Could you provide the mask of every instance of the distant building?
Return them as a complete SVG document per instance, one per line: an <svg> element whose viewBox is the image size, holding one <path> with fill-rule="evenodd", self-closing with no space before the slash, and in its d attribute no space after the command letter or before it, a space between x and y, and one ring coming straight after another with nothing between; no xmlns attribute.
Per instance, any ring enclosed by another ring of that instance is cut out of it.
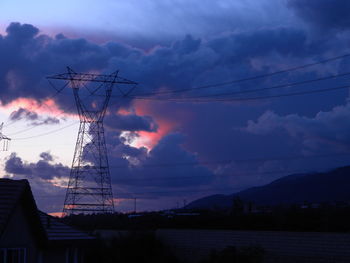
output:
<svg viewBox="0 0 350 263"><path fill-rule="evenodd" d="M11 263L44 263L48 262L53 263L77 263L84 262L84 253L87 247L93 246L95 239L83 232L77 230L61 222L57 219L38 210L32 194L30 186L27 180L22 180L0 179L0 262Z"/></svg>

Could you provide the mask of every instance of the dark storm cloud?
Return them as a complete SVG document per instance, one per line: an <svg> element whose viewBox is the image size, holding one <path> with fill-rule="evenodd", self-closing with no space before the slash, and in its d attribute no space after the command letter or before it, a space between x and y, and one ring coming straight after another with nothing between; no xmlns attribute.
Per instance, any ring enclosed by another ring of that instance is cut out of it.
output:
<svg viewBox="0 0 350 263"><path fill-rule="evenodd" d="M43 152L40 154L40 158L44 159L43 160L48 162L53 161L53 156L48 152Z"/></svg>
<svg viewBox="0 0 350 263"><path fill-rule="evenodd" d="M61 121L57 118L51 117L46 117L46 118L39 116L36 112L28 110L23 108L19 108L18 110L13 111L10 115L9 119L13 121L23 120L30 121L30 124L36 126L40 125L53 124L59 124L60 122Z"/></svg>
<svg viewBox="0 0 350 263"><path fill-rule="evenodd" d="M106 127L119 130L134 131L145 131L154 132L157 130L158 126L150 116L140 116L132 114L124 115L117 114L115 115L108 115L105 119L105 121Z"/></svg>
<svg viewBox="0 0 350 263"><path fill-rule="evenodd" d="M9 119L15 121L22 120L20 119L33 120L37 120L39 117L37 113L28 110L23 108L19 108L18 110L12 112L10 115Z"/></svg>
<svg viewBox="0 0 350 263"><path fill-rule="evenodd" d="M266 29L262 29L257 31L240 33L233 34L210 41L209 46L216 52L223 55L227 55L230 54L230 56L221 56L221 58L225 58L232 63L236 62L247 61L251 58L270 55L274 52L278 54L288 56L288 55L297 57L301 55L310 54L311 51L316 52L318 50L311 50L309 45L306 43L307 39L306 33L302 29L287 28Z"/></svg>
<svg viewBox="0 0 350 263"><path fill-rule="evenodd" d="M281 116L271 111L267 111L256 120L258 121L249 121L245 129L247 131L253 134L262 135L272 133L277 130L285 130L292 138L301 140L307 151L315 153L323 152L325 148L330 152L335 152L339 151L348 152L350 149L350 134L349 136L350 125L347 120L350 115L350 104L340 106L334 107L331 111L325 112L320 112L311 118L294 114L283 116Z"/></svg>
<svg viewBox="0 0 350 263"><path fill-rule="evenodd" d="M153 149L148 152L146 148L136 148L124 143L129 139L124 136L120 136L120 132L108 132L106 137L108 156L112 181L119 196L122 194L130 197L131 193L140 192L145 193L145 192L169 189L185 189L200 187L211 183L214 179L213 173L207 168L199 163L196 155L188 151L183 147L184 139L183 135L179 134L170 134L164 137L160 141ZM149 193L146 198L156 197L158 193ZM176 195L176 193L169 193L169 195ZM133 136L133 132L132 134L127 136Z"/></svg>
<svg viewBox="0 0 350 263"><path fill-rule="evenodd" d="M151 168L147 168L145 174L142 170L141 174L147 181L147 177L159 177L164 178L164 181L160 180L158 182L159 185L169 187L182 187L207 184L211 182L213 178L212 172L205 167L199 164L196 155L187 151L183 146L185 138L180 134L169 134L162 139L150 152L147 159L142 164L150 167L155 164L155 169ZM162 164L173 164L175 165L167 168L161 166ZM185 177L193 177L185 180L181 179ZM153 184L158 185L154 181ZM170 180L167 178L173 178Z"/></svg>
<svg viewBox="0 0 350 263"><path fill-rule="evenodd" d="M39 32L39 29L29 24L25 24L21 25L20 23L12 23L7 27L6 31L8 35L9 40L12 40L14 44L20 44L21 42L25 42L26 40L31 39L36 36Z"/></svg>
<svg viewBox="0 0 350 263"><path fill-rule="evenodd" d="M40 155L40 160L36 162L27 162L25 161L15 153L11 153L9 157L7 157L5 164L5 172L7 173L6 177L13 179L25 179L29 180L33 192L38 206L42 210L49 212L56 212L61 211L63 205L65 189L64 182L62 185L50 183L47 181L56 178L63 179L69 177L69 168L59 163L54 163L54 157L48 152L42 152Z"/></svg>
<svg viewBox="0 0 350 263"><path fill-rule="evenodd" d="M255 65L268 61L271 66L280 58L288 57L301 60L304 55L311 56L315 53L319 54L327 47L327 43L317 44L313 43L302 29L281 27L236 33L228 33L219 37L214 37L210 40L195 38L190 35L168 46L156 47L147 53L120 43L95 44L84 39L70 39L60 35L54 38L38 34L38 29L30 25L23 25L13 22L8 28L7 35L0 37L0 54L4 54L4 62L0 67L0 83L5 96L1 97L2 102L6 103L20 96L42 99L52 94L52 90L48 89L48 84L44 77L57 73L64 72L67 65L80 72L88 71L111 72L121 68L121 75L142 84L132 94L138 94L160 89L177 89L207 83L213 83L224 80L270 71L270 67L259 68ZM58 103L62 106L67 106L67 97L57 96ZM288 65L288 60L283 63ZM115 90L115 95L119 95Z"/></svg>
<svg viewBox="0 0 350 263"><path fill-rule="evenodd" d="M16 155L16 153L12 153L8 159L6 160L5 167L5 171L12 174L19 175L32 176L32 170L24 164L21 158Z"/></svg>
<svg viewBox="0 0 350 263"><path fill-rule="evenodd" d="M50 163L53 161L53 157L48 152L40 153L40 158L41 158L38 162L34 163L29 163L24 161L19 157L18 157L16 153L12 153L7 159L5 165L5 172L13 175L16 177L18 176L34 180L45 179L43 180L51 179L55 177L60 178L69 176L69 171L70 171L69 167L65 166L60 163Z"/></svg>
<svg viewBox="0 0 350 263"><path fill-rule="evenodd" d="M4 62L0 66L0 82L3 95L1 99L4 104L20 96L41 99L51 96L54 91L49 89L45 76L65 71L65 67L69 65L77 71L90 71L111 72L117 68L121 68L121 75L141 83L140 87L134 90L134 94L164 89L177 89L207 83L214 83L219 81L267 72L273 70L263 64L268 61L271 66L274 60L278 60L287 56L300 60L303 55L321 51L324 45L315 45L310 41L302 30L290 28L263 29L249 32L235 33L230 33L208 40L196 38L188 35L182 40L176 41L169 46L157 47L147 53L120 43L95 44L84 39L71 39L58 34L54 39L40 33L38 29L31 25L12 23L7 30L7 35L0 37L0 53L4 55ZM113 128L134 130L156 131L157 125L148 117L115 115L108 118L108 122ZM62 108L71 111L75 109L73 98L61 95L54 99ZM131 104L132 100L119 100L119 107ZM42 124L55 123L54 119L48 121L34 124ZM211 93L213 89L202 92ZM263 66L257 67L259 63Z"/></svg>
<svg viewBox="0 0 350 263"><path fill-rule="evenodd" d="M38 35L39 30L33 26L26 24L12 23L7 29L7 35L0 37L0 53L2 60L0 67L0 79L3 95L1 101L6 103L20 96L41 99L46 97L54 93L48 87L45 77L54 73L60 72L68 65L75 67L83 71L92 70L97 70L107 66L108 54L104 48L93 44L83 39L67 39L61 36L53 39L45 35ZM64 105L64 99L60 102Z"/></svg>
<svg viewBox="0 0 350 263"><path fill-rule="evenodd" d="M346 0L306 0L308 1L300 0L289 0L288 3L289 7L293 9L296 13L300 17L307 22L315 26L323 29L342 30L350 30L350 19L348 13L349 8L350 10L350 2Z"/></svg>
<svg viewBox="0 0 350 263"><path fill-rule="evenodd" d="M51 117L46 117L48 118L44 118L38 121L36 121L30 124L35 126L42 125L46 125L59 124L60 122L61 121L57 118Z"/></svg>
<svg viewBox="0 0 350 263"><path fill-rule="evenodd" d="M119 185L124 185L128 187L137 186L169 188L187 188L195 185L200 186L212 182L213 178L212 172L205 167L199 164L196 156L183 148L184 137L180 134L170 134L166 136L147 154L143 151L136 154L128 155L135 158L129 161L125 159L120 158L120 153L114 154L112 150L110 157L112 165L111 166L112 181Z"/></svg>

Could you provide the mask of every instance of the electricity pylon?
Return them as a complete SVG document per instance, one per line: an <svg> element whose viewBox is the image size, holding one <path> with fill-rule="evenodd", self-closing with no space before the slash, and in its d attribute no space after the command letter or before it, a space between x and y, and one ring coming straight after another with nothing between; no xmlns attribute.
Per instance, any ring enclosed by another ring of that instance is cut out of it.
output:
<svg viewBox="0 0 350 263"><path fill-rule="evenodd" d="M71 168L69 182L67 187L63 210L63 216L67 215L83 213L109 213L114 212L114 206L113 197L106 145L105 143L103 122L114 85L119 84L136 85L137 83L118 76L118 71L108 75L77 73L68 67L66 73L56 75L48 77L48 79L64 80L69 82L70 86L73 90L76 105L80 120L80 125ZM97 91L105 90L103 94L99 95L100 99L99 105L94 101L85 102L94 95L97 95ZM89 97L82 99L79 92L82 88L86 88L90 92ZM98 87L92 90L86 86L90 84L98 84ZM118 87L119 91L124 95L127 94ZM132 91L129 88L128 92Z"/></svg>
<svg viewBox="0 0 350 263"><path fill-rule="evenodd" d="M8 151L9 146L9 142L11 139L3 134L2 131L3 127L3 123L1 123L0 126L0 141L4 142L2 144L2 148L1 146L0 151Z"/></svg>

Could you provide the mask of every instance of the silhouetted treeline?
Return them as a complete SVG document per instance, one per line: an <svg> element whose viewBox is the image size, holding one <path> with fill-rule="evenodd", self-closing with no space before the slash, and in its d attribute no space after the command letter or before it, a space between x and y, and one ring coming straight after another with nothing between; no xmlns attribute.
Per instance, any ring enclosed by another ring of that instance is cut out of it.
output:
<svg viewBox="0 0 350 263"><path fill-rule="evenodd" d="M302 208L299 206L291 206L289 207L276 207L272 208L267 212L247 212L237 209L234 211L216 210L218 211L186 211L186 213L178 210L171 213L157 212L153 212L145 213L130 217L129 215L116 213L115 214L95 215L77 215L64 218L65 222L83 230L91 231L99 229L138 230L154 230L160 228L182 228L205 229L221 229L244 230L265 230L288 231L305 231L328 232L350 232L350 207L342 207L326 206L318 208ZM198 214L191 214L188 212L196 213Z"/></svg>

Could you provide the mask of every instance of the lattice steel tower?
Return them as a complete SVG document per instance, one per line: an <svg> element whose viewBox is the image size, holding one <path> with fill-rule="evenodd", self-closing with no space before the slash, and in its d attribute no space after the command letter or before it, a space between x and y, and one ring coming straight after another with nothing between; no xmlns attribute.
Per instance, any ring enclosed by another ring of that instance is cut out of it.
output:
<svg viewBox="0 0 350 263"><path fill-rule="evenodd" d="M66 80L65 86L69 84L73 91L76 105L80 120L80 124L67 190L63 210L64 215L83 213L107 213L114 212L114 206L107 152L104 135L104 129L103 122L114 84L130 84L135 85L138 83L122 78L118 77L118 71L109 75L104 75L77 73L68 67L67 73L51 76L47 79ZM93 95L97 95L98 91L104 93L99 95L100 104L93 100L86 103ZM86 98L81 98L79 90L85 88L90 92ZM93 89L86 87L92 84L98 85ZM127 94L118 87L119 91L125 96ZM129 88L128 92L132 91Z"/></svg>

